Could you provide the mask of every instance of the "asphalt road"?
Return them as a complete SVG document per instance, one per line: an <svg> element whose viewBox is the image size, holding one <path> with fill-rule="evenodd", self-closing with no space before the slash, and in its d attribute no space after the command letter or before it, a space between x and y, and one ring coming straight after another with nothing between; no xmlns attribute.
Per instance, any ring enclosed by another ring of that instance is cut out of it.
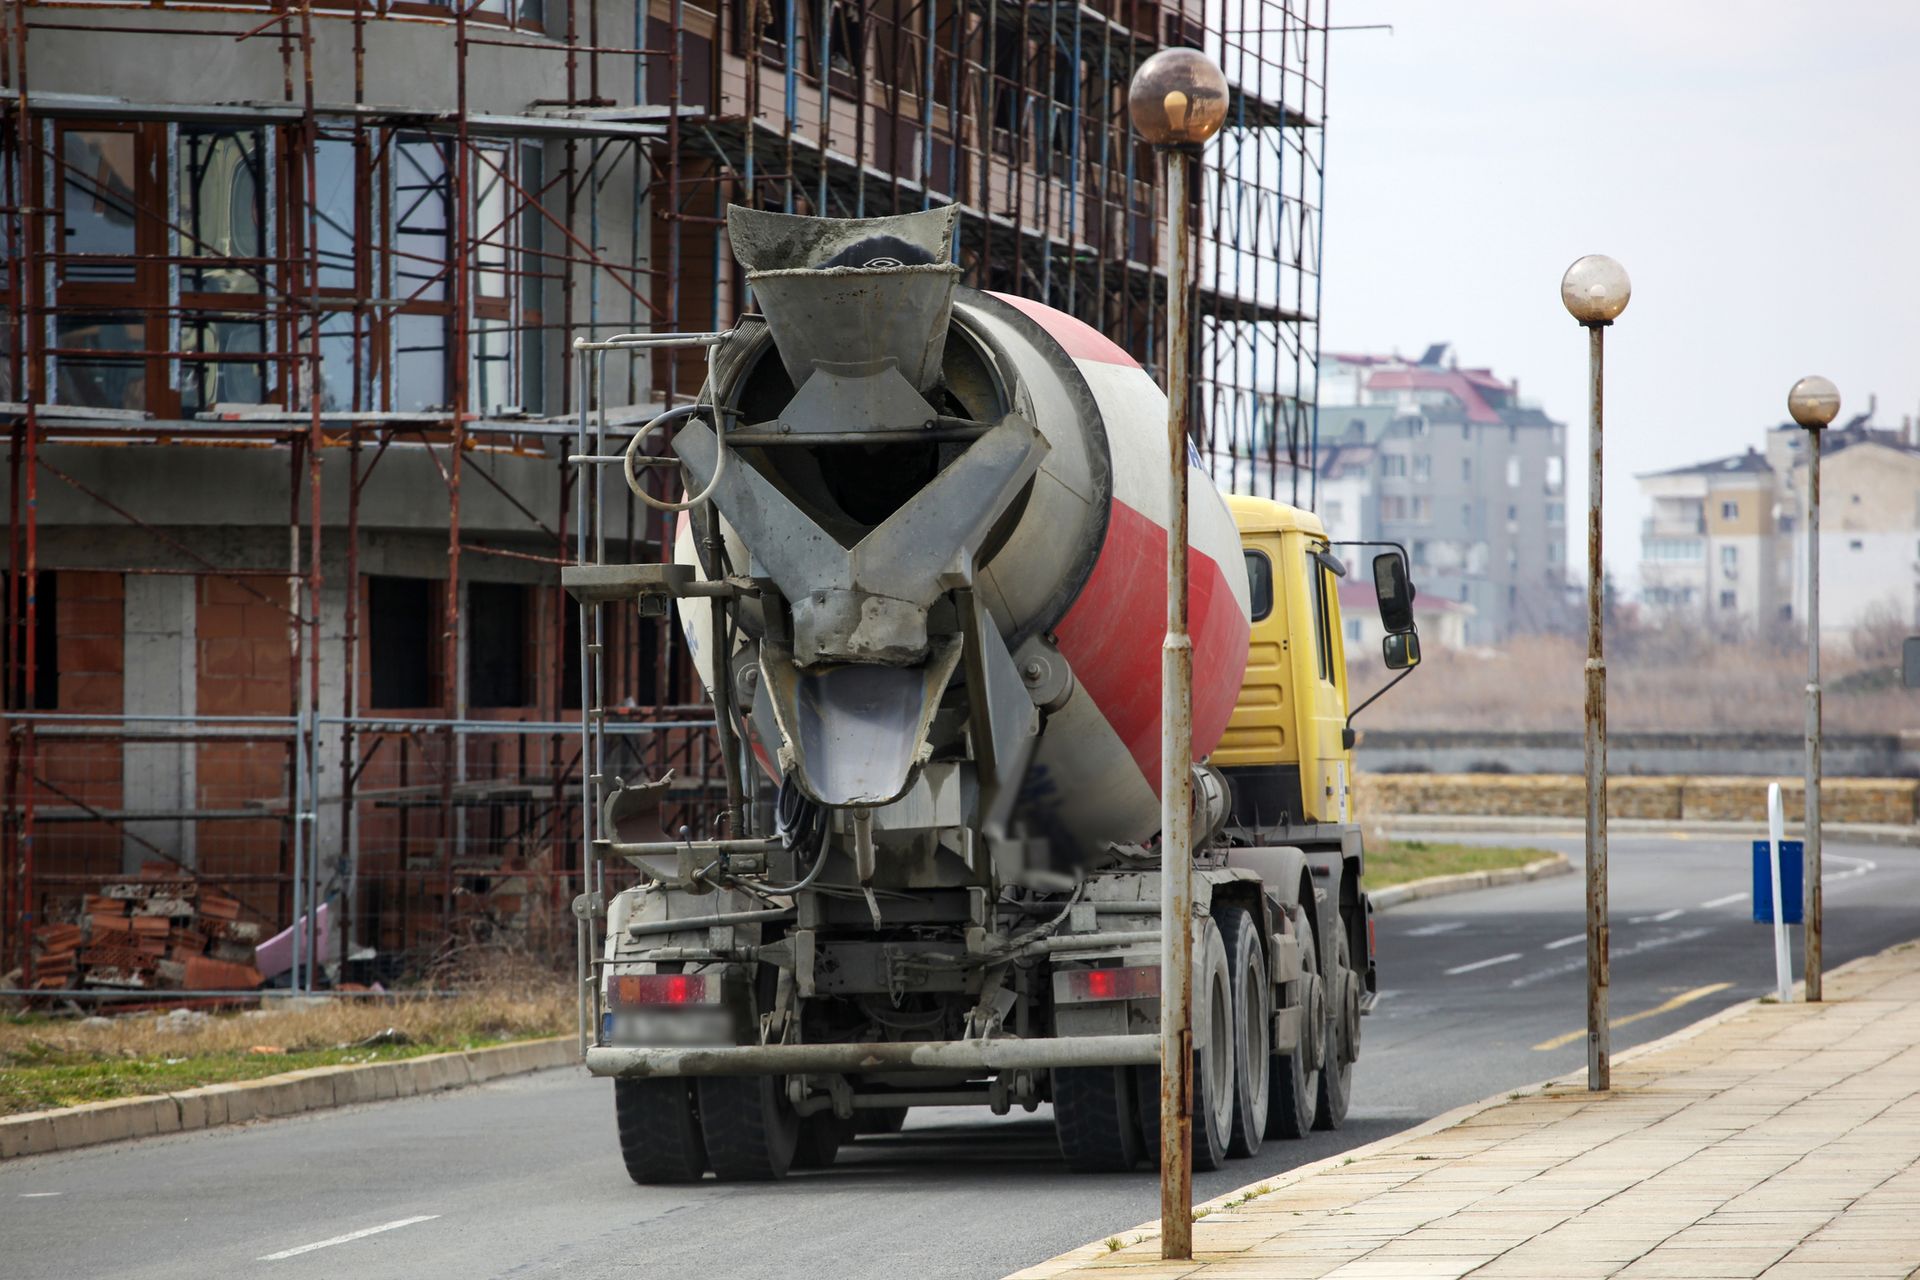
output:
<svg viewBox="0 0 1920 1280"><path fill-rule="evenodd" d="M631 1276L655 1280L948 1277L987 1280L1158 1216L1156 1175L1072 1176L1060 1165L1047 1113L998 1119L966 1108L917 1110L901 1135L857 1142L833 1169L796 1175L781 1184L640 1188L626 1180L614 1146L610 1086L567 1069L431 1097L0 1164L0 1277L390 1277ZM1584 1066L1583 883L1578 875L1413 904L1378 918L1383 995L1366 1031L1348 1126L1306 1141L1269 1143L1258 1156L1196 1180L1205 1198L1387 1135L1454 1106ZM1615 1050L1665 1034L1722 1007L1772 989L1770 931L1750 921L1746 843L1731 838L1630 837L1612 842ZM1840 846L1828 850L1828 965L1920 935L1920 851ZM1577 855L1577 838L1530 840Z"/></svg>

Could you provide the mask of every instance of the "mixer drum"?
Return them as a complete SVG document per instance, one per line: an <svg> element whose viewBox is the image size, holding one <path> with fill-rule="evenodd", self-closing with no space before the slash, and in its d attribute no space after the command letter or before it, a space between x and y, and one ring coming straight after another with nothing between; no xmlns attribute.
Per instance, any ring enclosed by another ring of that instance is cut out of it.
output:
<svg viewBox="0 0 1920 1280"><path fill-rule="evenodd" d="M753 427L741 430L745 460L716 498L737 572L751 561L792 599L798 689L787 690L785 717L808 704L806 683L853 664L871 706L907 715L913 687L944 657L923 619L954 588L969 586L1028 686L1051 690L1037 743L1021 780L1014 813L1068 856L1150 837L1159 827L1161 652L1166 620L1166 398L1134 359L1099 332L1062 312L1016 297L958 288L941 275L951 221L946 210L859 225L735 211L735 245L768 315L742 321L702 397L736 409L735 422L775 426L821 442L752 452ZM1245 671L1250 595L1238 535L1221 495L1190 454L1190 628L1194 645L1193 747L1197 759L1212 750L1228 722ZM879 268L755 269L754 255L812 253L846 256L883 235L923 246L930 263L896 253ZM696 661L710 689L713 677L709 608L695 600L681 606ZM763 762L807 732L757 709L750 729ZM693 427L675 444L699 484L713 472L716 441ZM863 762L860 785L881 788L907 776ZM698 564L691 529L683 522L675 559ZM843 343L830 340L830 321L861 308ZM944 329L937 360L927 359L923 325ZM805 519L784 526L765 512L790 503Z"/></svg>

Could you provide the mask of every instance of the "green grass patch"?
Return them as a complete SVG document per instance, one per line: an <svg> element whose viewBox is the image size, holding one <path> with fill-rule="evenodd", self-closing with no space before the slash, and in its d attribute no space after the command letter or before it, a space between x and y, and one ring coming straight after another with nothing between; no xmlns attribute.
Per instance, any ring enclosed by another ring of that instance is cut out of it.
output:
<svg viewBox="0 0 1920 1280"><path fill-rule="evenodd" d="M390 1062L436 1053L486 1047L509 1042L499 1037L473 1037L461 1042L297 1050L279 1054L220 1053L120 1058L37 1045L9 1055L0 1065L0 1116L128 1097L166 1093L207 1085L250 1080L306 1068Z"/></svg>
<svg viewBox="0 0 1920 1280"><path fill-rule="evenodd" d="M1550 851L1526 847L1490 846L1416 840L1389 841L1384 847L1367 849L1365 879L1367 889L1377 889L1436 876L1522 867L1531 862L1553 856Z"/></svg>

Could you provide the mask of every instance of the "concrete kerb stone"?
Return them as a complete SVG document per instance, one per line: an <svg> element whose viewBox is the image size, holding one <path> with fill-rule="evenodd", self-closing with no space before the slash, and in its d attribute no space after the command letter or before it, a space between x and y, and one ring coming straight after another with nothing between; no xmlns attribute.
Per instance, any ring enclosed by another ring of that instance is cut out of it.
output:
<svg viewBox="0 0 1920 1280"><path fill-rule="evenodd" d="M1385 888L1369 894L1376 913L1414 901L1568 874L1574 869L1571 862L1564 854L1553 854L1518 867L1435 876Z"/></svg>
<svg viewBox="0 0 1920 1280"><path fill-rule="evenodd" d="M1370 819L1368 825L1395 837L1442 833L1537 835L1578 835L1584 833L1584 819L1576 817L1400 813L1386 813ZM1614 835L1655 836L1670 834L1726 836L1735 839L1760 839L1766 836L1765 821L1693 821L1609 818L1609 829ZM1920 848L1920 825L1838 823L1823 821L1822 828L1828 842ZM1785 838L1798 840L1802 834L1790 822Z"/></svg>
<svg viewBox="0 0 1920 1280"><path fill-rule="evenodd" d="M1456 1108L1400 1132L1247 1185L1195 1206L1195 1214L1218 1212L1236 1203L1281 1191L1325 1171L1372 1156L1385 1154L1422 1138L1456 1126L1494 1108L1531 1097L1562 1095L1572 1087L1585 1094L1585 1068L1514 1089ZM1676 1047L1772 1002L1764 997L1742 1001L1657 1039L1612 1055L1615 1067ZM1004 1280L1050 1280L1082 1264L1107 1257L1111 1252L1103 1241L1095 1241L1012 1274ZM1160 1233L1159 1219L1118 1234L1130 1243L1156 1239ZM1874 953L1825 971L1830 980L1875 961L1882 953ZM1802 1007L1804 982L1795 984L1796 1001L1781 1010Z"/></svg>
<svg viewBox="0 0 1920 1280"><path fill-rule="evenodd" d="M114 1100L0 1118L0 1160L67 1150L133 1138L197 1130L336 1107L419 1095L578 1062L576 1040L571 1035L384 1063L309 1068L251 1081L203 1086L173 1094Z"/></svg>

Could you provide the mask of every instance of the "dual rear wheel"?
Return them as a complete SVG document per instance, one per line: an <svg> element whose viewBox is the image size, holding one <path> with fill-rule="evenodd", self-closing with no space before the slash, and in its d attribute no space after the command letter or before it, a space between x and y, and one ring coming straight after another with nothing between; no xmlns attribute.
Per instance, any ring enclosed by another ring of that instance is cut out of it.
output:
<svg viewBox="0 0 1920 1280"><path fill-rule="evenodd" d="M1253 1156L1266 1138L1304 1137L1315 1128L1337 1128L1345 1117L1352 1062L1358 1051L1358 976L1350 969L1344 929L1337 932L1331 978L1324 978L1310 910L1300 916L1299 942L1304 971L1289 994L1302 1030L1295 1052L1273 1053L1274 988L1256 920L1244 907L1223 906L1204 924L1193 971L1194 1061L1191 1073L1193 1166L1198 1172L1218 1169L1229 1157ZM1081 1171L1122 1171L1159 1160L1160 1072L1154 1067L1057 1069L1053 1073L1054 1108L1061 1151L1069 1166Z"/></svg>
<svg viewBox="0 0 1920 1280"><path fill-rule="evenodd" d="M680 1183L699 1180L709 1170L724 1181L767 1181L782 1178L791 1168L821 1168L832 1164L842 1143L855 1135L855 1124L825 1111L801 1118L785 1099L783 1077L615 1080L615 1109L621 1152L630 1178L641 1184Z"/></svg>

